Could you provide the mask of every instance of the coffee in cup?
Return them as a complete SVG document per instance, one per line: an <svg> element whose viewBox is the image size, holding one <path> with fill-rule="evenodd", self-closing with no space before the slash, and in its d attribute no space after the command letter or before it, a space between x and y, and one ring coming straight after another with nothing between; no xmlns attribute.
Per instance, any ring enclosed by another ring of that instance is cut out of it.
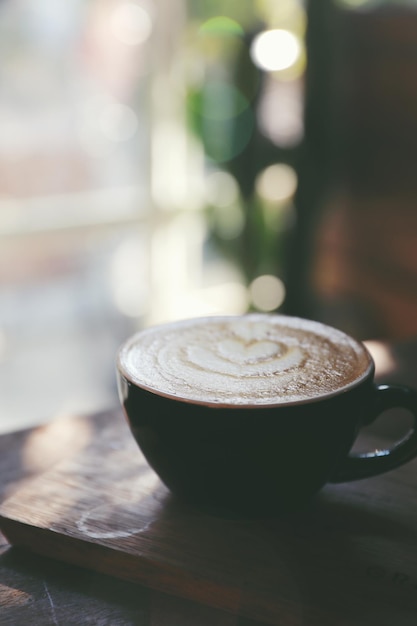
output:
<svg viewBox="0 0 417 626"><path fill-rule="evenodd" d="M207 317L180 321L148 328L128 339L119 351L117 366L120 398L133 434L149 463L171 491L205 508L251 513L280 510L313 494L326 483L357 479L387 471L417 456L417 435L413 429L406 440L391 450L353 457L349 452L361 427L371 422L384 410L395 406L407 408L417 421L417 393L408 388L393 386L376 386L373 381L374 363L365 346L343 332L315 321L279 315L250 314L239 316Z"/></svg>

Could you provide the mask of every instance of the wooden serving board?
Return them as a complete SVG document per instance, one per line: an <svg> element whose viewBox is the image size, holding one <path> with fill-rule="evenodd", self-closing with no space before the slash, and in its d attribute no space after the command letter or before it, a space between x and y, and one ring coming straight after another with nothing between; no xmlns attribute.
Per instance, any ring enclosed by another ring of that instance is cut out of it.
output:
<svg viewBox="0 0 417 626"><path fill-rule="evenodd" d="M143 459L120 413L111 412L76 421L81 445L76 445L64 460L27 483L0 506L0 528L10 542L40 554L81 566L240 615L250 623L297 625L405 626L417 622L417 462L379 478L325 488L315 501L301 511L273 520L224 519L202 513L178 501L169 494Z"/></svg>

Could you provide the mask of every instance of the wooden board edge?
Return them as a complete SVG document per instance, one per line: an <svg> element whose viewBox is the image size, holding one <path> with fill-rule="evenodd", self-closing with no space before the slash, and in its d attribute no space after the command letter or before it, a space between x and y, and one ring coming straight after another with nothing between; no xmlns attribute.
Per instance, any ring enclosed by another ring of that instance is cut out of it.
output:
<svg viewBox="0 0 417 626"><path fill-rule="evenodd" d="M93 542L81 540L75 537L66 536L52 530L40 528L0 515L0 530L12 546L18 547L35 554L102 574L145 586L159 592L175 596L234 614L241 614L245 618L265 620L265 616L260 616L258 607L252 611L245 602L241 603L242 589L214 582L195 572L187 572L179 568L162 563L153 562L145 557L140 559L136 556ZM275 622L267 620L264 624L275 624Z"/></svg>

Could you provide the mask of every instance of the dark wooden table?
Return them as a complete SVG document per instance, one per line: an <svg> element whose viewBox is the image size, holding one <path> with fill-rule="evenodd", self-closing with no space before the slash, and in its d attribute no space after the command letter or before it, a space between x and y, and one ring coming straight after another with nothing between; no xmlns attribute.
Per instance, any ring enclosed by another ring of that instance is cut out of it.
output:
<svg viewBox="0 0 417 626"><path fill-rule="evenodd" d="M295 556L294 564L286 563L297 581L297 588L290 607L283 606L282 617L265 622L233 610L226 610L98 572L95 567L80 567L13 546L0 533L0 624L14 626L30 624L49 625L65 625L212 626L256 626L266 623L311 626L416 626L417 615L417 462L412 462L407 466L376 479L359 482L347 487L332 487L317 508L295 522L300 538L300 550L295 547L293 532L291 551ZM76 416L0 437L0 502L6 502L57 467L85 444L85 417ZM371 345L377 364L378 380L407 383L417 388L417 342L406 342L399 345ZM399 415L396 421L382 419L364 435L365 445L399 436L405 417ZM320 523L320 538L326 535L325 548L321 553L318 549L317 528ZM279 544L285 552L285 539L273 546L275 551ZM338 525L350 533L346 543L347 534L337 530Z"/></svg>

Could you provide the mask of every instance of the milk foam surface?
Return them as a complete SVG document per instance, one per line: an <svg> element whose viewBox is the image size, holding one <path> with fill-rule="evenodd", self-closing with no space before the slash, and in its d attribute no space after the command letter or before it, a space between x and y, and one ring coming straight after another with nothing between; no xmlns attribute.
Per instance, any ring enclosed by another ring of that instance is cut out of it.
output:
<svg viewBox="0 0 417 626"><path fill-rule="evenodd" d="M360 381L370 370L373 362L363 345L340 331L312 321L278 315L253 314L241 316L198 318L150 328L138 333L125 344L119 354L119 367L126 377L136 384L160 394L202 403L230 405L272 405L298 402L331 394Z"/></svg>

